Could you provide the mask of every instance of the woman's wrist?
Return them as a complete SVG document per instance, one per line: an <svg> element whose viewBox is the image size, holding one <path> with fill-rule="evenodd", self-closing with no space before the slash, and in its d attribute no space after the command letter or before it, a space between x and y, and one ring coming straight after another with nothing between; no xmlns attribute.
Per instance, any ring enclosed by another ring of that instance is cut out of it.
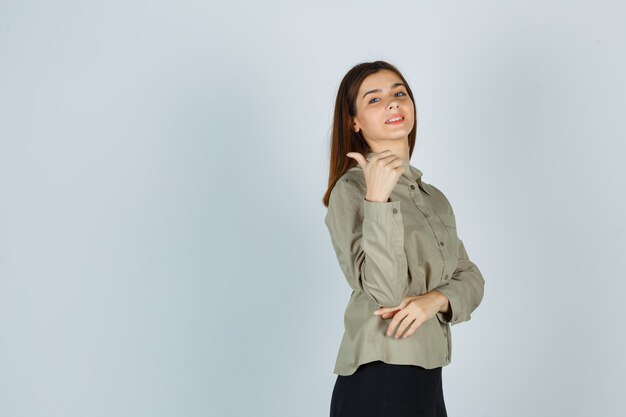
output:
<svg viewBox="0 0 626 417"><path fill-rule="evenodd" d="M436 290L434 290L430 292L432 293L434 297L436 297L438 301L437 301L439 308L438 307L438 312L447 313L449 310L449 301L447 297L442 293Z"/></svg>
<svg viewBox="0 0 626 417"><path fill-rule="evenodd" d="M391 201L390 197L385 200L380 198L372 197L368 197L367 195L364 197L366 201L371 202L381 202L379 203L387 202L391 202Z"/></svg>

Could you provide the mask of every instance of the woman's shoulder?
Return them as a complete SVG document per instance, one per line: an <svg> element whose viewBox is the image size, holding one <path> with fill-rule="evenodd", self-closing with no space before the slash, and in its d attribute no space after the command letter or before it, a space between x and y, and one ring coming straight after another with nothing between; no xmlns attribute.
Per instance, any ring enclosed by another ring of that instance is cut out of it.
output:
<svg viewBox="0 0 626 417"><path fill-rule="evenodd" d="M366 184L365 183L365 177L363 171L363 170L359 165L355 165L347 170L340 178L349 181Z"/></svg>
<svg viewBox="0 0 626 417"><path fill-rule="evenodd" d="M333 186L329 198L329 209L338 210L346 210L353 211L357 209L361 209L361 202L366 194L367 189L363 173L360 169L351 168L339 177Z"/></svg>
<svg viewBox="0 0 626 417"><path fill-rule="evenodd" d="M366 184L364 174L362 170L359 166L355 166L348 169L337 181L334 188L340 189L344 191L355 191L365 193L366 188Z"/></svg>

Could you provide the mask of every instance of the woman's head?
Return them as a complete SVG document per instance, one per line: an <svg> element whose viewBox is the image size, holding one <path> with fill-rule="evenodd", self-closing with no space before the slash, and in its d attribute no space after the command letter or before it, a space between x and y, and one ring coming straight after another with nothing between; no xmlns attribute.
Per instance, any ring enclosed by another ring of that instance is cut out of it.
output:
<svg viewBox="0 0 626 417"><path fill-rule="evenodd" d="M354 112L350 113L352 120L352 128L357 134L361 133L362 138L371 150L378 152L382 151L390 141L402 141L408 145L408 136L415 126L415 109L404 80L397 72L387 69L383 69L367 76L361 83L353 106Z"/></svg>
<svg viewBox="0 0 626 417"><path fill-rule="evenodd" d="M345 154L349 152L358 152L364 155L373 151L382 151L388 141L403 141L407 143L410 157L415 146L416 130L416 114L413 94L407 82L396 67L384 61L377 61L358 64L350 69L341 81L336 98L331 139L329 179L327 191L322 201L327 207L330 193L336 182L348 169L357 163ZM387 122L397 114L401 114L403 118L402 122L391 124Z"/></svg>

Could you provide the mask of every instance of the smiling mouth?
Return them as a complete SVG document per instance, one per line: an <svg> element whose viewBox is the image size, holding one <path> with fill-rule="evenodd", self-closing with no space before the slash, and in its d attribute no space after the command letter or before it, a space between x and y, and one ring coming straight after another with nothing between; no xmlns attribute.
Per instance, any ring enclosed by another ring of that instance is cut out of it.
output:
<svg viewBox="0 0 626 417"><path fill-rule="evenodd" d="M394 117L396 118L388 119L386 122L385 120L385 124L395 124L403 121L404 120L404 116L400 116L398 117Z"/></svg>

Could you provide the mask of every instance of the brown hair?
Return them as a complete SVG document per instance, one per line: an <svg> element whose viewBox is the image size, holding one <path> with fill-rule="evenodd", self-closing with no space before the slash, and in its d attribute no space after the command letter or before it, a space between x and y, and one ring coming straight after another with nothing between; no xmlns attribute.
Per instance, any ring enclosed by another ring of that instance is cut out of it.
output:
<svg viewBox="0 0 626 417"><path fill-rule="evenodd" d="M338 179L349 169L358 163L352 158L345 155L349 152L358 152L365 155L370 152L369 146L363 137L361 131L355 133L351 126L352 117L356 116L356 99L360 86L366 77L381 70L390 70L397 74L405 85L411 100L415 103L412 91L405 79L396 67L386 61L377 61L360 63L351 68L343 78L339 86L335 104L330 147L330 159L328 187L322 199L324 206L328 207L330 194ZM415 124L408 136L409 158L412 153L415 145L417 125L416 107L414 104L414 116Z"/></svg>

